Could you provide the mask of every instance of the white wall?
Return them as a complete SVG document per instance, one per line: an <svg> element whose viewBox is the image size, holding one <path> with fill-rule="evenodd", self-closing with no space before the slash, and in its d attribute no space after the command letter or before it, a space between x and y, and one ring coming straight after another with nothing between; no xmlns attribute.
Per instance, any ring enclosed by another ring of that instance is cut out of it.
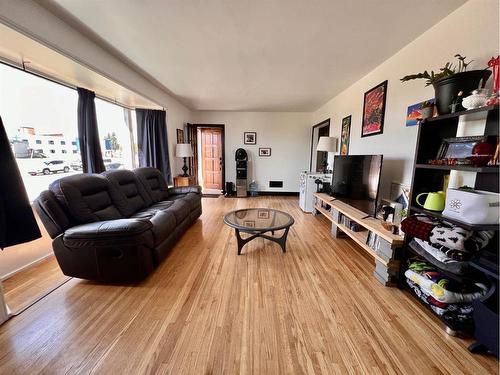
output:
<svg viewBox="0 0 500 375"><path fill-rule="evenodd" d="M225 124L226 176L226 181L236 182L236 176L234 154L239 147L246 149L249 155L249 182L254 179L258 184L259 191L271 191L298 192L299 172L309 169L309 155L311 135L310 113L256 112L205 111L194 112L194 123L201 124ZM244 145L243 140L243 132L252 131L257 133L257 145ZM270 157L258 157L258 147L270 147L272 151ZM283 188L269 188L269 180L283 180Z"/></svg>
<svg viewBox="0 0 500 375"><path fill-rule="evenodd" d="M417 126L409 127L404 126L407 106L434 97L433 87L426 87L423 80L402 83L398 80L405 75L431 69L436 70L452 59L455 54L459 53L475 60L471 65L471 69L484 68L491 57L499 54L498 16L499 6L497 0L470 0L364 77L322 106L312 114L312 122L317 123L327 118L331 118L330 134L340 138L340 127L342 118L352 114L350 154L384 154L384 162L381 183L381 194L386 197L392 180L410 184L413 159L416 142ZM383 134L364 138L360 138L364 93L384 80L388 80L388 91L384 128Z"/></svg>

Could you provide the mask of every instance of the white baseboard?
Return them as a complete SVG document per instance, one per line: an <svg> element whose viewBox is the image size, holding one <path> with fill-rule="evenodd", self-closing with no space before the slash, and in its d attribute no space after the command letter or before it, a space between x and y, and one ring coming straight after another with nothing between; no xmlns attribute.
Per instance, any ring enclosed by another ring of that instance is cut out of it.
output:
<svg viewBox="0 0 500 375"><path fill-rule="evenodd" d="M51 252L30 262L0 277L0 282L7 279L20 272L27 268L32 266L44 260L49 257L55 255L53 254L55 253Z"/></svg>

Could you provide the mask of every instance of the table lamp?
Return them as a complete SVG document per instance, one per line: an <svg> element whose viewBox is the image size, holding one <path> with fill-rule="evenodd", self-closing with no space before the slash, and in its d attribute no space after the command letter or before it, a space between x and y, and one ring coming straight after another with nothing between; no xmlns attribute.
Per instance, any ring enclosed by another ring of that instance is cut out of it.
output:
<svg viewBox="0 0 500 375"><path fill-rule="evenodd" d="M187 172L189 168L188 167L186 163L188 157L193 157L193 153L192 149L191 144L187 143L183 143L181 144L177 144L176 147L176 157L183 158L184 165L183 165L182 169L184 173L181 177L189 177L188 173Z"/></svg>
<svg viewBox="0 0 500 375"><path fill-rule="evenodd" d="M322 136L319 139L316 150L318 151L329 152L336 152L337 150L337 138L334 137ZM328 153L322 164L322 172L326 174L328 164L327 160L328 158Z"/></svg>

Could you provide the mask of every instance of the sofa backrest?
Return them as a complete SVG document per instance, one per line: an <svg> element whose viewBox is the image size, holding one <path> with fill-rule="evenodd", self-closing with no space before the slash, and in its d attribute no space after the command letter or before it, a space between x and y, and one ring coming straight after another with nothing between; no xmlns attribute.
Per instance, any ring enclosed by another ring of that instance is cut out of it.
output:
<svg viewBox="0 0 500 375"><path fill-rule="evenodd" d="M153 203L152 199L146 191L143 185L134 172L127 170L113 170L104 172L102 174L109 182L111 186L110 190L112 199L122 215L128 217L140 210L149 206Z"/></svg>
<svg viewBox="0 0 500 375"><path fill-rule="evenodd" d="M168 185L160 171L158 169L150 167L142 167L136 169L133 171L141 182L154 203L164 200L168 198Z"/></svg>
<svg viewBox="0 0 500 375"><path fill-rule="evenodd" d="M51 238L55 238L56 237L72 226L68 217L52 192L48 190L41 193L34 201L34 207Z"/></svg>
<svg viewBox="0 0 500 375"><path fill-rule="evenodd" d="M103 176L96 174L79 174L66 177L55 181L49 186L49 190L53 192L57 200L75 223L80 224L105 220L110 220L119 219L124 217L117 207L111 196L111 187L109 181Z"/></svg>

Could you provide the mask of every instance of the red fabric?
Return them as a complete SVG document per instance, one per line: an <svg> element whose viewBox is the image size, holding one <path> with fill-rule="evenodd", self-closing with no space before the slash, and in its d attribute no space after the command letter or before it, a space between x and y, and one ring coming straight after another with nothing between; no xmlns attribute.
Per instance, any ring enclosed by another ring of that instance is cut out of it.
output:
<svg viewBox="0 0 500 375"><path fill-rule="evenodd" d="M429 220L424 216L410 216L402 221L401 226L402 231L407 235L421 239L425 241L429 241L430 235L432 230L436 225L425 221Z"/></svg>

